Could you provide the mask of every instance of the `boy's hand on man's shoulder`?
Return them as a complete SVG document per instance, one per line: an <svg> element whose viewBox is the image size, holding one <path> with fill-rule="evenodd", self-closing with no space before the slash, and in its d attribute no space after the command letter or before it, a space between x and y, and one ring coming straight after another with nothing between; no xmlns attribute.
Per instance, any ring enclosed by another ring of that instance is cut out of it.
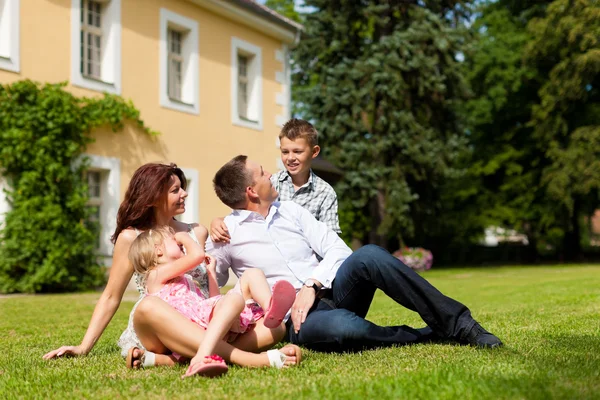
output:
<svg viewBox="0 0 600 400"><path fill-rule="evenodd" d="M210 236L212 241L216 243L221 242L230 243L230 236L226 225L223 218L214 218L210 225Z"/></svg>

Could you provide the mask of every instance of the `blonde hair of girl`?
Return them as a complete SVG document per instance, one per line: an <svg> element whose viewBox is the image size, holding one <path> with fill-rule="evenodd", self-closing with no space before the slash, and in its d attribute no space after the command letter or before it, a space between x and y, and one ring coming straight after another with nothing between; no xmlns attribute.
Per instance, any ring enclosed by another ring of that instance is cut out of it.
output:
<svg viewBox="0 0 600 400"><path fill-rule="evenodd" d="M150 229L141 233L132 243L128 255L128 257L136 272L144 275L156 267L158 263L158 257L156 251L156 246L162 246L165 239L174 236L175 232L171 227L163 227L155 229Z"/></svg>

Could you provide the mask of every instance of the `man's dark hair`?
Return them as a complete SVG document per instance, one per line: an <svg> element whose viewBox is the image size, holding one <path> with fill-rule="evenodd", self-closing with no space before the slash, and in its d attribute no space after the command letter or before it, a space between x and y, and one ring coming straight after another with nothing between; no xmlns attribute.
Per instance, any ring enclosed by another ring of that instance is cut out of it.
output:
<svg viewBox="0 0 600 400"><path fill-rule="evenodd" d="M247 187L253 185L253 179L251 174L246 167L247 155L238 155L220 168L215 175L213 181L214 189L219 199L226 205L233 209L238 208L244 203L245 197L245 191Z"/></svg>

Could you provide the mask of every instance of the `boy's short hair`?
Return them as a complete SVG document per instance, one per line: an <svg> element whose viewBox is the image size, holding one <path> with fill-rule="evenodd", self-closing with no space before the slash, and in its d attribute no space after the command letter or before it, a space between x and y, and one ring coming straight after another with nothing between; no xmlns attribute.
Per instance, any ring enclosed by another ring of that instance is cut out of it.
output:
<svg viewBox="0 0 600 400"><path fill-rule="evenodd" d="M215 175L213 179L213 187L218 197L224 204L233 209L238 208L244 201L246 188L253 185L253 178L246 166L247 156L243 155L238 155L220 168Z"/></svg>
<svg viewBox="0 0 600 400"><path fill-rule="evenodd" d="M285 137L290 140L294 140L298 138L302 138L306 140L309 146L313 147L318 145L318 132L312 124L305 120L293 118L286 123L282 128L279 137L280 141L283 137Z"/></svg>

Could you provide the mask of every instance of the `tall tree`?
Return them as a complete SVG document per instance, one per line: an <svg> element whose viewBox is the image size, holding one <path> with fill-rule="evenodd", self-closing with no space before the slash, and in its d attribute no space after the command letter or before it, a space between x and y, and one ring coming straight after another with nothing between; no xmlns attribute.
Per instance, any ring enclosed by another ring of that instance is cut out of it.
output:
<svg viewBox="0 0 600 400"><path fill-rule="evenodd" d="M464 67L473 92L473 97L466 105L472 152L469 160L468 187L471 188L469 212L481 217L487 224L509 226L526 232L530 241L530 260L537 258L538 239L543 235L540 221L550 211L540 183L543 157L532 137L532 128L528 125L533 105L538 99L539 81L537 70L523 64L524 50L531 38L526 28L530 18L544 11L540 1L503 1L484 3L479 10L479 16L471 28L476 38L465 54Z"/></svg>
<svg viewBox="0 0 600 400"><path fill-rule="evenodd" d="M302 23L302 15L296 9L295 0L267 0L263 3L271 9L295 22Z"/></svg>
<svg viewBox="0 0 600 400"><path fill-rule="evenodd" d="M528 234L533 257L537 257L537 251L553 248L565 259L579 258L581 252L579 219L584 215L590 215L598 203L598 140L596 112L597 105L598 53L598 24L594 19L599 15L596 1L499 1L485 4L481 16L473 27L480 38L467 55L465 65L475 97L467 106L472 131L471 142L474 149L470 173L480 190L477 196L478 206L491 221L520 229Z"/></svg>
<svg viewBox="0 0 600 400"><path fill-rule="evenodd" d="M555 203L554 220L549 222L562 230L563 236L562 250L566 259L581 258L581 242L579 221L582 215L591 216L599 204L600 176L600 2L593 0L555 0L547 9L545 17L533 19L528 26L533 38L525 50L526 62L547 77L539 91L539 102L533 106L531 124L534 136L549 164L542 172L542 183L546 188L549 199Z"/></svg>
<svg viewBox="0 0 600 400"><path fill-rule="evenodd" d="M341 202L351 202L353 208L370 216L370 225L378 229L371 234L370 241L385 245L391 236L424 245L439 228L439 218L445 211L441 187L461 173L454 165L466 149L458 107L468 93L456 56L464 46L464 33L461 22L468 13L468 1L444 1L390 0L386 1L310 0L305 3L314 11L307 14L304 22L306 33L294 55L301 72L295 75L302 114L315 120L321 133L326 155L346 172L337 189Z"/></svg>

